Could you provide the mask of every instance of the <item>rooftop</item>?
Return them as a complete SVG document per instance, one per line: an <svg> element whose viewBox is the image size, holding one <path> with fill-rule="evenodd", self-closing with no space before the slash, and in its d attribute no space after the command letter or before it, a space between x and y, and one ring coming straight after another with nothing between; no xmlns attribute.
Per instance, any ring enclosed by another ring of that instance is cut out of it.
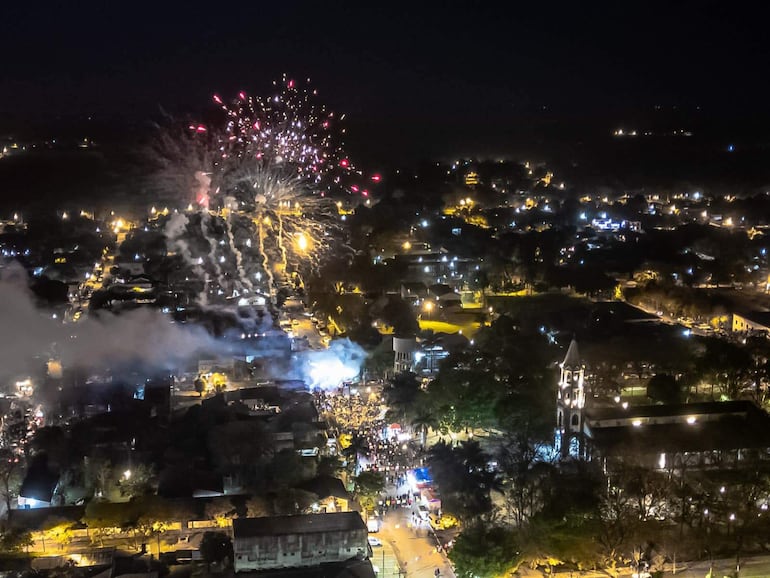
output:
<svg viewBox="0 0 770 578"><path fill-rule="evenodd" d="M758 428L753 424L737 416L726 416L720 420L695 424L679 423L670 423L653 425L608 427L598 429L592 432L591 442L605 455L622 454L643 454L681 452L701 452L746 449L770 449L770 437L767 430Z"/></svg>
<svg viewBox="0 0 770 578"><path fill-rule="evenodd" d="M577 367L581 364L581 360L578 349L577 341L573 338L571 341L566 354L563 364L564 367Z"/></svg>
<svg viewBox="0 0 770 578"><path fill-rule="evenodd" d="M619 408L604 408L591 411L586 421L588 434L594 446L605 455L634 453L639 454L678 452L699 452L746 449L770 450L770 416L749 401L734 401L631 407L626 410Z"/></svg>
<svg viewBox="0 0 770 578"><path fill-rule="evenodd" d="M766 419L770 419L767 415L753 403L747 400L736 400L721 402L704 402L684 404L674 404L630 406L625 409L619 405L607 407L591 408L586 410L586 419L589 423L593 421L618 419L623 420L637 417L642 418L659 418L671 416L687 416L729 414L742 414L756 416L762 416Z"/></svg>
<svg viewBox="0 0 770 578"><path fill-rule="evenodd" d="M331 496L337 498L349 500L351 495L346 491L341 479L330 476L318 476L299 485L298 488L315 494L320 498L325 498Z"/></svg>
<svg viewBox="0 0 770 578"><path fill-rule="evenodd" d="M339 531L361 530L366 531L366 526L360 515L356 512L333 513L283 516L236 519L233 520L233 532L236 539L240 537L274 536L278 535L315 533Z"/></svg>

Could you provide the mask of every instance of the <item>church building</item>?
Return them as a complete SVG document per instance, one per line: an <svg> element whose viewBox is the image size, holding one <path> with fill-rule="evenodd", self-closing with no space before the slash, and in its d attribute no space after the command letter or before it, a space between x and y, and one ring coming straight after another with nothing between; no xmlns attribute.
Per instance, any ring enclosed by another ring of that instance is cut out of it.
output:
<svg viewBox="0 0 770 578"><path fill-rule="evenodd" d="M556 428L554 444L557 452L564 458L568 457L581 458L585 456L585 442L583 433L585 398L584 378L585 366L580 357L576 340L573 338L569 346L564 360L560 366L560 377L557 394L557 403Z"/></svg>

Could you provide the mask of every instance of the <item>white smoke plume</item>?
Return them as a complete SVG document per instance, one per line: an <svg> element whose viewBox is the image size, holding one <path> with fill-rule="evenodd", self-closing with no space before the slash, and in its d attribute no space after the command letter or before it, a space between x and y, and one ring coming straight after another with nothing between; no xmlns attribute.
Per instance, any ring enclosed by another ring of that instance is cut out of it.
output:
<svg viewBox="0 0 770 578"><path fill-rule="evenodd" d="M222 346L201 328L176 324L158 311L142 308L119 315L103 312L99 315L89 317L78 323L63 324L48 312L38 309L27 286L26 272L17 264L12 264L0 270L0 357L0 371L7 375L22 373L46 360L48 353L54 350L59 354L65 367L83 367L136 364L148 369L169 369L201 353L221 350Z"/></svg>
<svg viewBox="0 0 770 578"><path fill-rule="evenodd" d="M193 257L188 244L184 239L189 221L188 217L182 213L172 213L168 219L164 228L164 233L167 249L181 256L186 263L192 267L193 271L198 278L203 280L206 276L201 264L200 260ZM207 303L207 298L206 285L204 282L204 289L198 297L198 303L204 307Z"/></svg>
<svg viewBox="0 0 770 578"><path fill-rule="evenodd" d="M222 268L216 255L217 245L216 240L208 233L207 225L211 223L211 218L210 214L206 212L202 212L200 226L202 235L208 243L210 248L209 255L209 259L215 269L216 278L219 285L223 286Z"/></svg>
<svg viewBox="0 0 770 578"><path fill-rule="evenodd" d="M332 389L340 386L343 382L356 380L360 374L362 365L367 354L359 345L347 339L339 339L331 342L328 349L307 351L298 356L296 371L299 377L312 389Z"/></svg>
<svg viewBox="0 0 770 578"><path fill-rule="evenodd" d="M228 241L231 249L235 256L236 262L236 267L241 285L239 289L243 291L244 289L253 293L254 287L245 270L243 264L243 256L236 244L229 218L225 218L225 225Z"/></svg>

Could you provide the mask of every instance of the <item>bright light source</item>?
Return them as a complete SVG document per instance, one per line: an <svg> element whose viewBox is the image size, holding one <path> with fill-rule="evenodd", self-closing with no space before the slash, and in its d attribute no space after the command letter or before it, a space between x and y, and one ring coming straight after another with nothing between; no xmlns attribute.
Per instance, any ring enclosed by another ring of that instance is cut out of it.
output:
<svg viewBox="0 0 770 578"><path fill-rule="evenodd" d="M696 423L696 418L693 416L689 416L686 421L687 421L687 423L691 425Z"/></svg>

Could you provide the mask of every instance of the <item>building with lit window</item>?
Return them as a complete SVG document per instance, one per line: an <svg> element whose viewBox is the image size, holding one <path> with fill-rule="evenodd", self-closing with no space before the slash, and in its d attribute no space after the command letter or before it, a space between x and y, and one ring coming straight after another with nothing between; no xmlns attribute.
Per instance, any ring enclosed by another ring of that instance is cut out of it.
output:
<svg viewBox="0 0 770 578"><path fill-rule="evenodd" d="M748 399L735 401L660 405L631 406L620 404L610 407L588 409L585 413L582 433L586 443L588 458L601 460L606 470L612 470L616 464L628 461L653 469L686 470L715 468L730 469L770 460L770 416Z"/></svg>

